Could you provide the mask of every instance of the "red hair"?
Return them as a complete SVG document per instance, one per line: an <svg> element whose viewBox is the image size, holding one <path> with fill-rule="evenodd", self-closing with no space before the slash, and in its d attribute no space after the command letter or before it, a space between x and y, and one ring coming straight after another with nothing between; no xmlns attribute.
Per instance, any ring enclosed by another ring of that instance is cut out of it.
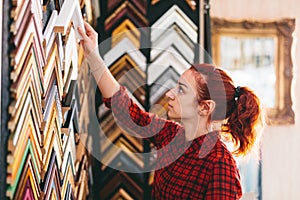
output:
<svg viewBox="0 0 300 200"><path fill-rule="evenodd" d="M210 120L222 120L226 121L222 127L222 133L230 134L232 140L237 148L233 153L237 155L245 155L253 146L257 137L255 126L261 122L261 113L260 102L257 96L247 87L242 87L236 88L234 85L232 80L225 71L210 64L193 64L190 68L194 75L197 85L198 101L200 104L202 100L214 100L216 106L211 116Z"/></svg>

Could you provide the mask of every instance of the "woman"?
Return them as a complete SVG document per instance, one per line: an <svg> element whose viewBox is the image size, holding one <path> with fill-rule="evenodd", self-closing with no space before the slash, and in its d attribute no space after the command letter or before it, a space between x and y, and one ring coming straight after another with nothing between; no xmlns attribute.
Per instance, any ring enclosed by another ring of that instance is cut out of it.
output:
<svg viewBox="0 0 300 200"><path fill-rule="evenodd" d="M194 64L181 75L175 88L167 92L168 104L168 117L173 120L162 119L152 114L143 111L128 97L125 87L119 85L105 65L97 50L97 34L89 24L85 23L86 32L79 28L79 32L82 36L81 43L93 74L104 99L106 106L110 107L121 126L148 138L158 148L157 159L158 168L155 172L152 193L153 199L239 199L242 195L239 173L233 156L221 140L220 136L224 135L232 140L236 147L234 154L239 155L244 155L253 147L256 137L255 127L260 121L260 106L259 101L255 94L245 87L234 87L232 80L224 71L209 64ZM223 125L215 128L215 123Z"/></svg>

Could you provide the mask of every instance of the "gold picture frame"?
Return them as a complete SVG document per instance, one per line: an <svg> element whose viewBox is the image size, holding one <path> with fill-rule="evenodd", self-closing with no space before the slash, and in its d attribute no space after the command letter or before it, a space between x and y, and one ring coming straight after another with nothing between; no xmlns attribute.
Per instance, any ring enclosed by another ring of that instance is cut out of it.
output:
<svg viewBox="0 0 300 200"><path fill-rule="evenodd" d="M275 83L275 100L274 107L267 108L266 111L267 124L272 125L283 125L294 124L294 112L292 108L291 89L291 84L293 76L293 65L291 57L291 50L293 38L292 34L295 28L295 19L286 18L284 19L270 21L250 20L233 20L217 18L212 17L211 22L212 50L212 54L213 60L217 66L220 66L221 58L220 52L221 38L222 36L245 37L273 37L275 40L275 54L274 63L276 80Z"/></svg>

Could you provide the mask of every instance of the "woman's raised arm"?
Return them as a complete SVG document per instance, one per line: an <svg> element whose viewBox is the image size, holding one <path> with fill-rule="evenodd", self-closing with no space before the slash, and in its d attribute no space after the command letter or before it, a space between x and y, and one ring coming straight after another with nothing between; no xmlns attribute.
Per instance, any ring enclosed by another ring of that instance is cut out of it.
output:
<svg viewBox="0 0 300 200"><path fill-rule="evenodd" d="M132 133L134 133L143 137L148 138L159 148L169 143L175 136L177 134L180 127L177 123L157 117L156 115L143 111L138 105L134 103L125 90L125 87L121 87L114 77L113 77L100 55L98 49L98 33L85 21L85 26L86 32L79 28L78 31L82 37L81 44L84 50L84 54L90 66L90 69L97 82L97 84L104 98L104 101L107 107L111 108L115 118L119 123L119 125Z"/></svg>
<svg viewBox="0 0 300 200"><path fill-rule="evenodd" d="M101 57L98 50L98 33L86 22L84 22L86 32L80 27L79 26L78 31L82 37L82 39L80 42L84 50L84 54L90 66L91 71L103 96L103 97L108 98L112 97L120 88L120 85L112 75Z"/></svg>

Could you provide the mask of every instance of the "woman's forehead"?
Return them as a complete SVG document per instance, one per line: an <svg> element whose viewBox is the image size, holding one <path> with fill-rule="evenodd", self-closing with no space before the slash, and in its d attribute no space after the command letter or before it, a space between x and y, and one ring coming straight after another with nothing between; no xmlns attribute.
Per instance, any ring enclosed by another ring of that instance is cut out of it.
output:
<svg viewBox="0 0 300 200"><path fill-rule="evenodd" d="M192 83L194 81L194 77L193 73L189 70L187 70L179 77L179 81L181 81L187 83Z"/></svg>
<svg viewBox="0 0 300 200"><path fill-rule="evenodd" d="M187 87L195 88L196 85L195 80L194 74L189 70L186 71L179 77L178 82L184 83L185 84L189 86Z"/></svg>

